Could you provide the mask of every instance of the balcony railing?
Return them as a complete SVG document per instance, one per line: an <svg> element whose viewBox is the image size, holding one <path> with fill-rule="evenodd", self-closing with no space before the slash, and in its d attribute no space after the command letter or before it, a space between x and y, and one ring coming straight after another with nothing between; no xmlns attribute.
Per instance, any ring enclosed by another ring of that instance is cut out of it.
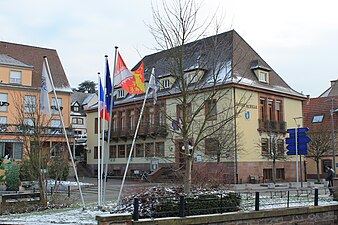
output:
<svg viewBox="0 0 338 225"><path fill-rule="evenodd" d="M28 125L20 124L0 124L0 134L24 135L30 136L36 134L38 134L44 136L62 136L64 135L63 130L61 127L37 127ZM74 136L74 133L72 129L68 128L66 128L67 135L70 137Z"/></svg>
<svg viewBox="0 0 338 225"><path fill-rule="evenodd" d="M259 125L258 130L261 131L271 132L271 131L275 132L279 132L284 133L286 132L286 122L284 121L265 120L263 120L259 119L258 121Z"/></svg>
<svg viewBox="0 0 338 225"><path fill-rule="evenodd" d="M150 125L141 125L139 128L137 136L144 137L144 138L149 136L154 137L159 137L157 136L163 137L167 136L168 132L167 131L167 126L163 124L159 124L157 125L154 124ZM111 135L111 139L117 139L122 138L124 139L129 138L133 138L134 134L135 134L136 128L134 127L119 127L117 128L112 128Z"/></svg>

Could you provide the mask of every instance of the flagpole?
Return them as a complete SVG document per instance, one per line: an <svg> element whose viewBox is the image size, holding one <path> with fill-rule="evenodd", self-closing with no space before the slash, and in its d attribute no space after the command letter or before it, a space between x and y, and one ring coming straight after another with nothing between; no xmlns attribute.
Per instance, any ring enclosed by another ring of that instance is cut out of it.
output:
<svg viewBox="0 0 338 225"><path fill-rule="evenodd" d="M112 87L110 103L110 118L108 128L108 134L107 147L106 158L105 171L104 186L103 199L103 203L105 202L106 192L106 186L108 171L108 162L110 155L110 147L111 129L111 125L113 118L113 114L112 110L113 106L114 90L114 80L113 78L112 80ZM115 47L114 61L113 68L113 77L114 79L115 68L116 67L117 51L118 47L116 45Z"/></svg>
<svg viewBox="0 0 338 225"><path fill-rule="evenodd" d="M105 143L105 139L104 141L105 135L105 123L106 109L107 111L106 107L104 107L103 112L103 117L101 122L102 128L102 139L101 160L100 178L100 193L101 203L103 207L103 198L102 200L103 194L103 184L102 180L104 168L103 167L104 163L104 159ZM105 99L106 93L106 84L105 86L103 90L104 90L104 103L106 99L106 97ZM105 103L104 105L106 106L107 104ZM106 83L106 79L105 82Z"/></svg>
<svg viewBox="0 0 338 225"><path fill-rule="evenodd" d="M147 97L149 90L149 85L148 85L143 102L143 103L140 114L139 118L135 132L132 144L129 155L126 167L125 169L123 178L119 193L117 202L118 206L120 204L120 200L122 192L126 177L129 165L131 158L132 153L134 148L135 143L139 128L142 117L142 116L144 109Z"/></svg>
<svg viewBox="0 0 338 225"><path fill-rule="evenodd" d="M83 206L83 210L85 209L85 205L83 196L80 183L79 184L79 180L77 172L75 165L74 160L70 146L63 119L60 107L59 106L57 97L54 84L53 81L50 70L47 57L45 55L44 58L46 65L47 69L47 73L49 77L55 99L57 109L59 113L60 118L63 130L67 144L68 149L71 160L75 175L81 198L81 199Z"/></svg>
<svg viewBox="0 0 338 225"><path fill-rule="evenodd" d="M98 195L98 209L101 209L101 192L100 194L101 188L100 176L101 172L100 162L101 154L101 141L100 136L101 132L100 119L100 111L101 113L100 104L100 99L101 87L102 86L98 87L98 124L98 151L97 168L98 166L97 173L97 177ZM98 73L99 85L101 85L101 79L99 71Z"/></svg>

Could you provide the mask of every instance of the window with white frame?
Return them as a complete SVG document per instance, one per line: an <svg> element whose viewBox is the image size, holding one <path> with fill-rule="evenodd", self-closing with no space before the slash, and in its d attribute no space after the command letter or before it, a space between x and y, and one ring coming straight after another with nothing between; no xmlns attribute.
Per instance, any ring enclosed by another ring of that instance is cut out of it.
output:
<svg viewBox="0 0 338 225"><path fill-rule="evenodd" d="M117 98L124 98L125 96L125 94L124 89L119 89L117 92Z"/></svg>
<svg viewBox="0 0 338 225"><path fill-rule="evenodd" d="M7 116L0 116L0 124L7 124Z"/></svg>
<svg viewBox="0 0 338 225"><path fill-rule="evenodd" d="M72 118L72 124L77 124L77 118Z"/></svg>
<svg viewBox="0 0 338 225"><path fill-rule="evenodd" d="M51 122L51 127L52 127L56 128L61 127L61 120L57 119L52 119Z"/></svg>
<svg viewBox="0 0 338 225"><path fill-rule="evenodd" d="M259 71L259 76L258 77L260 82L264 82L267 83L268 81L268 73L264 71Z"/></svg>
<svg viewBox="0 0 338 225"><path fill-rule="evenodd" d="M162 88L164 88L165 89L170 87L170 83L169 79L163 79L162 82Z"/></svg>
<svg viewBox="0 0 338 225"><path fill-rule="evenodd" d="M77 118L77 122L79 125L83 125L84 123L83 118Z"/></svg>
<svg viewBox="0 0 338 225"><path fill-rule="evenodd" d="M24 118L23 123L23 124L27 126L34 127L35 121L35 119L33 118Z"/></svg>
<svg viewBox="0 0 338 225"><path fill-rule="evenodd" d="M35 113L36 111L36 96L32 95L25 95L24 98L24 112L27 113Z"/></svg>
<svg viewBox="0 0 338 225"><path fill-rule="evenodd" d="M17 84L21 84L22 82L22 73L21 71L11 70L10 73L10 83Z"/></svg>
<svg viewBox="0 0 338 225"><path fill-rule="evenodd" d="M0 93L0 111L8 111L8 94L6 93Z"/></svg>
<svg viewBox="0 0 338 225"><path fill-rule="evenodd" d="M322 123L324 116L322 113L321 115L317 115L313 116L312 121L312 123Z"/></svg>
<svg viewBox="0 0 338 225"><path fill-rule="evenodd" d="M52 114L59 114L57 107L56 101L55 97L52 97L52 103L51 105L52 111L51 110ZM59 109L63 110L62 109L62 98L57 98Z"/></svg>

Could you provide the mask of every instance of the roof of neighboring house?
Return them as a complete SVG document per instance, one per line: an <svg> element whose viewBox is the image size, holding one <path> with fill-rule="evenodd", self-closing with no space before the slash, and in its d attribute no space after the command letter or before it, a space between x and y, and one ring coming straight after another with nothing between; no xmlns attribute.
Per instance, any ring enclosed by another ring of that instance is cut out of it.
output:
<svg viewBox="0 0 338 225"><path fill-rule="evenodd" d="M184 49L183 68L186 71L196 68L204 69L206 72L204 76L208 83L212 76L214 68L213 63L218 60L222 65L215 66L220 70L218 81L223 84L238 84L261 89L277 92L297 97L305 98L304 95L292 89L244 40L236 31L232 30L218 35L205 38L186 44ZM176 71L172 71L172 68L175 68L175 57L172 57L181 49L175 48L145 56L132 70L136 70L142 61L145 63L145 80L149 80L150 74L153 67L155 68L155 73L157 78L162 78L170 74L175 76ZM258 69L269 71L269 83L260 83L253 70ZM213 45L217 42L217 46Z"/></svg>
<svg viewBox="0 0 338 225"><path fill-rule="evenodd" d="M71 96L71 106L72 106L77 102L78 102L80 106L87 106L88 104L93 98L96 94L94 93L86 93L75 91L74 90Z"/></svg>
<svg viewBox="0 0 338 225"><path fill-rule="evenodd" d="M32 87L40 88L41 84L41 79L43 59L44 56L47 56L48 61L54 84L56 90L60 91L71 92L70 85L56 50L52 49L31 46L19 44L0 41L0 54L4 54L9 56L25 64L33 67L32 77Z"/></svg>
<svg viewBox="0 0 338 225"><path fill-rule="evenodd" d="M319 97L327 97L338 96L338 84L337 80L333 80L332 82L331 80L331 86L322 93Z"/></svg>
<svg viewBox="0 0 338 225"><path fill-rule="evenodd" d="M333 107L333 110L338 109L338 96L332 96L330 97L326 97L310 98L306 101L304 101L303 106L303 123L305 127L309 127L311 129L316 127L317 126L325 127L329 129L331 129L331 111ZM322 122L313 123L312 121L315 115L316 116L321 116L322 114L323 118ZM334 112L333 121L334 119L334 124L337 124L338 118L338 114Z"/></svg>
<svg viewBox="0 0 338 225"><path fill-rule="evenodd" d="M30 69L34 68L33 67L13 58L5 54L0 54L0 65L12 66L25 68Z"/></svg>

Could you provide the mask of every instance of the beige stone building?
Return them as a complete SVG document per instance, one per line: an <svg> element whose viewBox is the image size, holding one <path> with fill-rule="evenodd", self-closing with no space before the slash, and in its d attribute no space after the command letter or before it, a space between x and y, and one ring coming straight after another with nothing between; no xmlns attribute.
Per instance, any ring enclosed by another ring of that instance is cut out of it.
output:
<svg viewBox="0 0 338 225"><path fill-rule="evenodd" d="M296 176L294 157L286 156L285 140L287 127L296 127L294 118L302 116L302 103L306 98L300 93L294 90L241 38L235 30L189 43L184 46L184 60L182 64L185 79L192 91L185 112L190 129L189 142L194 150L193 179L203 179L208 180L217 179L228 183L239 182L267 182L272 180L272 160L268 159L274 153L282 157L276 159L276 179L281 181L294 180ZM147 101L128 172L128 176L136 176L144 171L150 172L150 178L161 178L161 173L168 177L171 176L161 168L169 168L174 173L179 173L184 167L184 161L183 140L181 135L183 112L181 105L182 97L180 83L172 66L174 61L171 54L177 49L172 49L145 56L142 60L145 65L145 74L148 82L151 70L154 66L160 89L155 106L151 98ZM123 89L117 89L112 125L109 157L105 159L109 166L108 170L110 175L122 176L124 172L131 146L144 95L128 95ZM88 142L87 167L96 175L98 154L97 143L97 108L93 107L87 111L88 115ZM208 128L202 133L203 139L199 138L200 129L204 123ZM217 128L218 123L230 119L221 130ZM216 40L220 43L217 47L213 46ZM209 94L216 89L215 96Z"/></svg>

